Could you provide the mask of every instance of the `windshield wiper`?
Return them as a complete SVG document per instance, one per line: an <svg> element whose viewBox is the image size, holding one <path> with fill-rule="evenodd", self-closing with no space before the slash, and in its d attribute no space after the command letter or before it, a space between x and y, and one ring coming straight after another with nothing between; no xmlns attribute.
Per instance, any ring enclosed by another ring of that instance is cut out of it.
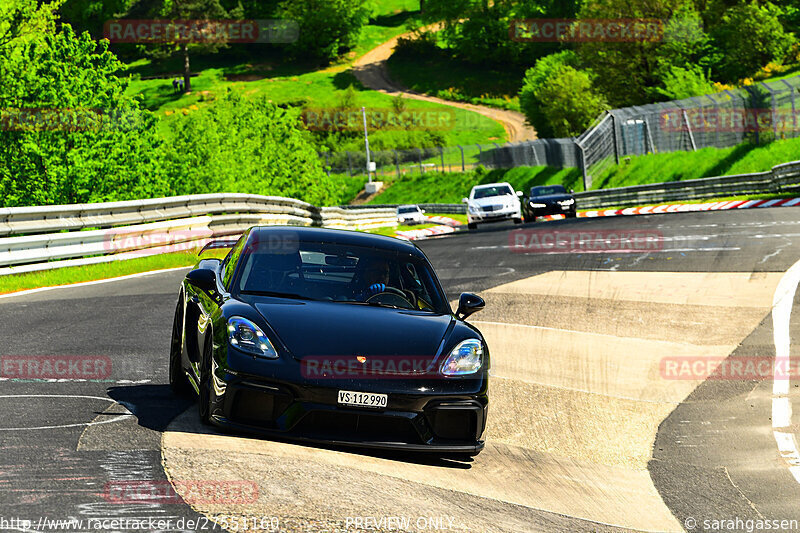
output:
<svg viewBox="0 0 800 533"><path fill-rule="evenodd" d="M311 301L315 301L314 299L306 296L291 293L287 293L271 291L260 291L251 290L247 291L241 291L242 294L275 297Z"/></svg>

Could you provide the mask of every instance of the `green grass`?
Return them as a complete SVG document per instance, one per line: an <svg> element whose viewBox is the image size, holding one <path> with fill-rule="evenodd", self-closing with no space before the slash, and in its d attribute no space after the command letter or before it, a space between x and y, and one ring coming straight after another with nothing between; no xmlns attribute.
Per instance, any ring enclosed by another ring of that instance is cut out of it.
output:
<svg viewBox="0 0 800 533"><path fill-rule="evenodd" d="M556 169L552 167L539 166L541 167L520 167L508 170L503 169L486 172L445 173L429 172L422 174L404 174L400 179L384 178L387 188L367 203L374 204L437 203L460 203L463 197L467 197L473 185L507 181L517 190L528 191L531 186L549 184L561 184L569 189L582 190L582 176L578 169Z"/></svg>
<svg viewBox="0 0 800 533"><path fill-rule="evenodd" d="M800 138L776 141L765 145L744 144L724 149L706 148L693 152L678 152L637 156L624 159L619 166L614 166L592 177L592 189L628 186L671 181L677 181L709 177L766 171L777 164L800 159Z"/></svg>
<svg viewBox="0 0 800 533"><path fill-rule="evenodd" d="M0 294L50 286L65 285L111 278L133 274L158 270L181 267L188 267L194 265L199 259L196 251L191 251L172 253L77 267L68 267L45 271L0 276ZM222 250L206 252L202 258L218 257Z"/></svg>
<svg viewBox="0 0 800 533"><path fill-rule="evenodd" d="M525 72L512 69L489 70L484 66L475 66L454 58L445 50L439 47L431 47L423 54L408 52L401 50L392 55L387 63L391 76L410 89L452 101L465 102L516 111L520 111L518 95Z"/></svg>

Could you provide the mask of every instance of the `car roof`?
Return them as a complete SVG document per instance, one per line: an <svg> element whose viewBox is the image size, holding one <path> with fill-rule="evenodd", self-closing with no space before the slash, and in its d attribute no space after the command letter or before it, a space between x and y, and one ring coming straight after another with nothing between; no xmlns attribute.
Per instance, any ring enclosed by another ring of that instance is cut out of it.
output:
<svg viewBox="0 0 800 533"><path fill-rule="evenodd" d="M379 248L404 253L412 254L421 257L425 257L417 246L409 241L402 240L391 237L355 231L313 227L287 226L257 226L252 228L249 240L253 239L254 234L260 240L268 239L271 234L285 234L289 232L301 242L323 242L337 244Z"/></svg>
<svg viewBox="0 0 800 533"><path fill-rule="evenodd" d="M507 182L497 182L499 183L494 183L477 185L473 186L473 189L478 189L494 187L501 186L507 186L511 187L511 185Z"/></svg>

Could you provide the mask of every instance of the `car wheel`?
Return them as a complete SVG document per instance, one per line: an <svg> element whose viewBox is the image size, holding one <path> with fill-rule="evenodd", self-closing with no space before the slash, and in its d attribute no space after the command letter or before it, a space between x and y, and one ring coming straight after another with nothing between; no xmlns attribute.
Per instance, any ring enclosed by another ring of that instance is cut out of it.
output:
<svg viewBox="0 0 800 533"><path fill-rule="evenodd" d="M577 215L576 212L569 212L568 214L567 212L566 218L576 218Z"/></svg>
<svg viewBox="0 0 800 533"><path fill-rule="evenodd" d="M181 356L182 342L182 322L183 316L182 295L181 299L177 305L174 318L171 338L169 362L169 383L172 390L176 395L187 397L191 391L191 387L188 382L182 366Z"/></svg>
<svg viewBox="0 0 800 533"><path fill-rule="evenodd" d="M514 224L521 224L523 221L523 219L521 218L514 218L513 220Z"/></svg>
<svg viewBox="0 0 800 533"><path fill-rule="evenodd" d="M473 230L477 229L477 223L468 223L468 228L469 230Z"/></svg>
<svg viewBox="0 0 800 533"><path fill-rule="evenodd" d="M205 425L210 425L210 415L212 395L211 358L212 360L212 341L210 333L206 335L206 340L201 361L201 367L199 389L199 409L200 421Z"/></svg>

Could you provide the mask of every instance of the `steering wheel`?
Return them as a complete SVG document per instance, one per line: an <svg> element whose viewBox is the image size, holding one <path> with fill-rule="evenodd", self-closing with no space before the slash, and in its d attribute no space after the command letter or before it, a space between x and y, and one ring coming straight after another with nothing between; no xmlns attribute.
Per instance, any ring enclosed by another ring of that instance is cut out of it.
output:
<svg viewBox="0 0 800 533"><path fill-rule="evenodd" d="M408 300L408 296L404 292L399 289L392 287L386 286L384 290L369 297L364 301L370 302L374 299L383 295L389 294L397 297L402 298L403 302L413 307L413 304Z"/></svg>

